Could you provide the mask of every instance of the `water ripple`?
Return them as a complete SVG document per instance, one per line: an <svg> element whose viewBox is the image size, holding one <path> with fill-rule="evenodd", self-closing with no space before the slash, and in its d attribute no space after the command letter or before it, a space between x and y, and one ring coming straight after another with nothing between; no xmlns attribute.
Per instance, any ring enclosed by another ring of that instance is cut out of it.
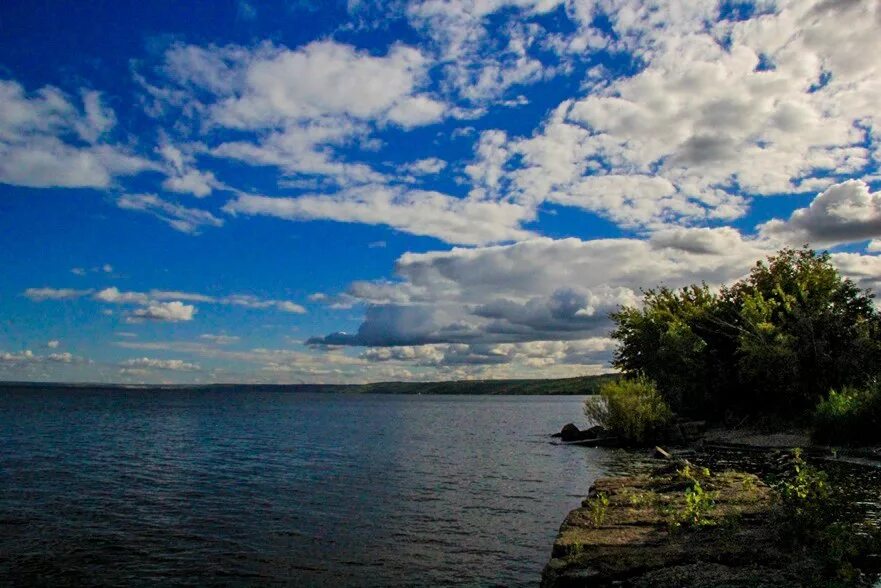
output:
<svg viewBox="0 0 881 588"><path fill-rule="evenodd" d="M0 394L0 569L0 584L124 585L139 584L220 585L228 584L395 586L432 585L535 586L562 517L581 500L592 480L604 470L608 453L548 445L546 434L581 414L581 398L478 397L324 396L261 392L35 390Z"/></svg>

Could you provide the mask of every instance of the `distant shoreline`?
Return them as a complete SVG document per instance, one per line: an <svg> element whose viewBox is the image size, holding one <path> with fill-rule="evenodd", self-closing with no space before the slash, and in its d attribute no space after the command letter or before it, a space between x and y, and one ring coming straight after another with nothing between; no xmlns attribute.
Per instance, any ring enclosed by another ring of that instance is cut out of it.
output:
<svg viewBox="0 0 881 588"><path fill-rule="evenodd" d="M0 392L33 389L84 389L108 391L137 390L164 390L262 392L377 394L421 395L584 395L595 394L602 383L619 376L615 374L601 374L570 378L552 379L468 380L424 382L383 382L364 384L247 384L225 383L168 385L154 384L82 383L46 382L0 382Z"/></svg>

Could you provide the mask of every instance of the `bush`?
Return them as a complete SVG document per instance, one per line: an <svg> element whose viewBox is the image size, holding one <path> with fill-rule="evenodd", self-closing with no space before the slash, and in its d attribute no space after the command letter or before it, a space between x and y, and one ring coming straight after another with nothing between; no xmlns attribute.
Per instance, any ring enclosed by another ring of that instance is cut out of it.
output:
<svg viewBox="0 0 881 588"><path fill-rule="evenodd" d="M600 389L600 399L588 398L585 402L584 412L587 417L603 426L626 443L644 445L653 441L672 419L672 412L651 380L641 377L634 379L622 379L604 384Z"/></svg>
<svg viewBox="0 0 881 588"><path fill-rule="evenodd" d="M842 445L868 445L881 442L881 383L877 381L862 389L846 387L839 392L833 390L826 399L819 403L814 414L814 440L819 443Z"/></svg>

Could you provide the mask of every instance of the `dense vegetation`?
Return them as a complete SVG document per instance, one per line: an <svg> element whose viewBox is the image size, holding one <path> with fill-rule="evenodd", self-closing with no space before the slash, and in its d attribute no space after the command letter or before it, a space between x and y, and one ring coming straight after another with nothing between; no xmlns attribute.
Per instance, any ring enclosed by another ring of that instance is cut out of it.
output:
<svg viewBox="0 0 881 588"><path fill-rule="evenodd" d="M747 277L716 292L703 283L676 290L663 287L645 291L642 308L626 307L611 315L616 325L612 335L620 342L612 364L626 374L654 381L663 399L676 414L719 420L731 417L759 416L781 420L804 420L816 413L820 434L828 441L848 441L842 434L859 429L859 442L881 439L881 386L876 384L881 373L881 319L870 292L860 290L851 280L843 278L831 264L829 255L804 248L782 250L764 262L757 262Z"/></svg>
<svg viewBox="0 0 881 588"><path fill-rule="evenodd" d="M843 279L831 264L829 256L806 249L784 249L766 262L758 262L747 277L715 294L705 285L695 285L676 291L664 287L645 292L643 308L627 307L612 315L616 325L613 335L620 342L613 363L624 372L652 378L669 404L676 412L719 416L720 410L737 414L770 413L786 417L801 416L827 397L831 389L865 385L881 372L881 320L869 292L859 290L851 280Z"/></svg>

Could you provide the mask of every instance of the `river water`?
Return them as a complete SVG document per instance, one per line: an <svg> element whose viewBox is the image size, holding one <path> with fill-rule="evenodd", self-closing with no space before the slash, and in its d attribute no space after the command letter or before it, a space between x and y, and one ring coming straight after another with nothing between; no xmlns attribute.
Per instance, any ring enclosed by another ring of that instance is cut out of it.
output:
<svg viewBox="0 0 881 588"><path fill-rule="evenodd" d="M618 454L608 450L552 445L546 435L570 420L582 425L581 397L326 395L267 392L173 390L109 391L33 389L22 392L0 391L0 584L137 584L354 586L536 586L562 518L584 498L592 481L613 466Z"/></svg>

